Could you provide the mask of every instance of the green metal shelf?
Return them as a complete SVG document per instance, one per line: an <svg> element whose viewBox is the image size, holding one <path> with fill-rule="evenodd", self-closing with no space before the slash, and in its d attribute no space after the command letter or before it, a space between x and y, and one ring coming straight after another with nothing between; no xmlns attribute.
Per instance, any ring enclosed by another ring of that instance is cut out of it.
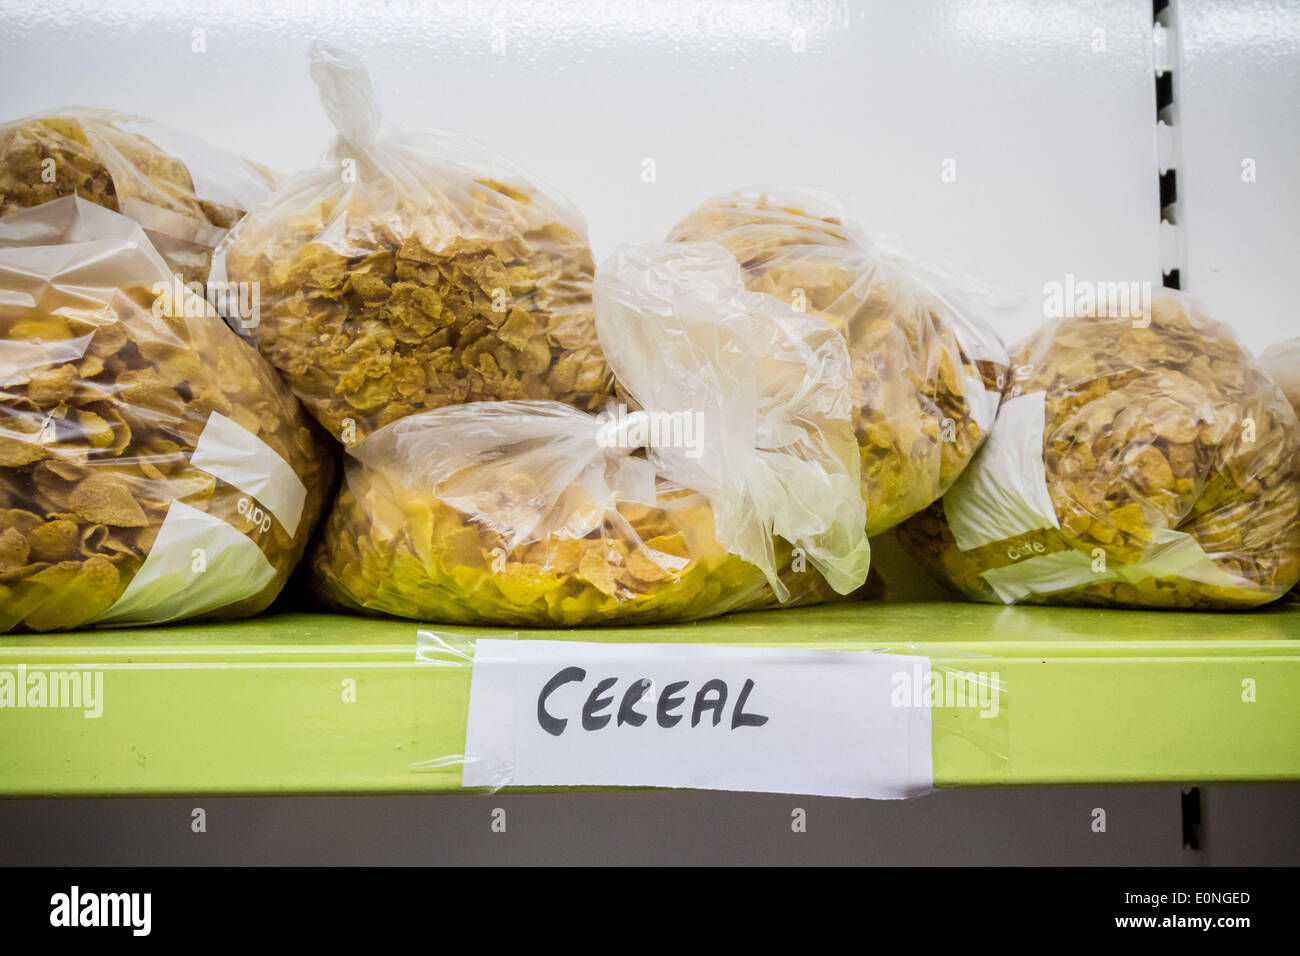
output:
<svg viewBox="0 0 1300 956"><path fill-rule="evenodd" d="M889 651L930 656L934 667L998 672L1004 692L998 718L981 722L972 711L934 712L935 785L1300 780L1300 610L1280 608L1236 615L1049 608L1003 608L957 603L854 604L740 615L684 626L562 631L518 631L519 638ZM242 622L0 638L0 671L22 666L60 671L92 668L103 672L103 715L93 719L71 709L0 708L0 796L208 793L413 792L459 790L460 766L453 761L431 773L412 766L463 752L471 667L417 662L415 622L319 614L277 614ZM502 629L438 628L467 636L501 635ZM355 681L356 702L345 701L342 687Z"/></svg>

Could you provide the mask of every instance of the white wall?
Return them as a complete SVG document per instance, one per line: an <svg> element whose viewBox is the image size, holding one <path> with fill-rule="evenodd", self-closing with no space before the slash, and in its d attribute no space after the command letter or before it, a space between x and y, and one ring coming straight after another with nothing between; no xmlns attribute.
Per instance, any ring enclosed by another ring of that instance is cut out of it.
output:
<svg viewBox="0 0 1300 956"><path fill-rule="evenodd" d="M1283 338L1300 336L1300 116L1300 4L1265 0L1178 0L1175 28L1180 49L1175 125L1181 145L1178 170L1178 217L1183 240L1183 287L1197 296L1208 310L1240 330L1248 345L1257 350Z"/></svg>
<svg viewBox="0 0 1300 956"><path fill-rule="evenodd" d="M1105 281L1160 279L1150 3L1142 0L955 2L779 2L775 0L536 0L529 2L235 2L0 0L0 118L78 102L136 112L205 135L288 172L315 161L330 135L305 67L305 47L313 36L352 48L370 63L377 91L393 122L463 131L506 153L568 193L587 213L598 258L622 240L657 238L692 205L715 192L758 181L807 183L837 190L870 228L902 237L910 250L945 259L1018 296L1025 309L1004 321L1005 336L1017 338L1041 319L1042 285L1066 276ZM206 30L206 53L192 52L192 30ZM944 160L955 160L956 182L940 181ZM657 182L641 181L646 158L656 161Z"/></svg>

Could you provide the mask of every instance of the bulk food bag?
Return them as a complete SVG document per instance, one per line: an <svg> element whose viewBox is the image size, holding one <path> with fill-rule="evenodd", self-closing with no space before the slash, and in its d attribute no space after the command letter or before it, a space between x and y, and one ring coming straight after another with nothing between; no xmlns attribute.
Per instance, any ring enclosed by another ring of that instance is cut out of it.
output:
<svg viewBox="0 0 1300 956"><path fill-rule="evenodd" d="M1229 328L1204 316L1185 298L1165 294L1130 317L1065 318L1052 322L1013 351L1014 372L991 438L941 502L901 526L898 538L941 578L971 598L982 601L1222 609L1247 608L1276 599L1300 579L1300 422L1274 383L1239 346Z"/></svg>
<svg viewBox="0 0 1300 956"><path fill-rule="evenodd" d="M622 400L596 416L553 401L503 401L448 407L408 417L382 428L350 450L341 493L310 561L318 590L336 605L440 622L548 626L685 621L742 609L813 601L853 592L866 578L869 558L853 434L847 350L838 334L772 297L745 291L736 262L715 244L624 246L596 275L596 311L600 338L621 386Z"/></svg>
<svg viewBox="0 0 1300 956"><path fill-rule="evenodd" d="M1265 350L1259 357L1259 364L1275 381L1295 410L1300 411L1300 337L1278 343Z"/></svg>
<svg viewBox="0 0 1300 956"><path fill-rule="evenodd" d="M852 365L853 421L859 449L868 536L883 532L938 498L951 484L989 433L1004 381L1007 359L999 339L979 313L987 296L969 281L950 276L880 246L855 224L834 198L814 190L753 188L710 199L671 229L669 241L715 240L727 248L742 265L747 288L776 296L832 326L845 336Z"/></svg>
<svg viewBox="0 0 1300 956"><path fill-rule="evenodd" d="M161 124L135 116L81 107L70 107L0 125L0 216L74 194L139 222L171 270L187 282L206 282L212 251L242 214L269 194L276 178L269 170Z"/></svg>
<svg viewBox="0 0 1300 956"><path fill-rule="evenodd" d="M332 450L269 365L225 325L200 296L173 294L174 278L137 223L77 197L67 197L0 219L0 632L16 629L47 631L85 626L158 623L202 615L232 617L253 614L271 603L304 550L332 481Z"/></svg>
<svg viewBox="0 0 1300 956"><path fill-rule="evenodd" d="M367 73L355 57L314 45L308 59L325 110L338 133L330 156L319 168L293 179L238 224L214 262L213 279L260 283L261 320L248 330L260 350L282 373L313 415L347 446L405 415L463 402L511 399L554 399L592 412L601 409L612 385L596 337L591 305L592 260L582 218L573 207L485 148L452 134L392 131L380 136L380 114Z"/></svg>
<svg viewBox="0 0 1300 956"><path fill-rule="evenodd" d="M1260 365L1277 383L1295 411L1300 415L1300 338L1293 338L1274 345L1264 351L1259 358ZM1290 603L1300 603L1300 584L1290 591L1287 598ZM1300 472L1300 456L1297 456L1297 468Z"/></svg>

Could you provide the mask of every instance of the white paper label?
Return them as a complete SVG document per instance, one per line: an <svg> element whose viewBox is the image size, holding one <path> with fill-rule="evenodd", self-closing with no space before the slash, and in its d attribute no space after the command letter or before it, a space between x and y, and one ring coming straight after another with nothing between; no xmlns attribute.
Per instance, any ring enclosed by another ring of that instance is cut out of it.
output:
<svg viewBox="0 0 1300 956"><path fill-rule="evenodd" d="M883 798L911 797L933 788L930 709L893 706L891 680L899 672L929 671L929 658L889 654L666 644L605 644L581 642L481 639L475 647L462 785L467 786L648 786Z"/></svg>
<svg viewBox="0 0 1300 956"><path fill-rule="evenodd" d="M289 464L265 442L229 418L215 412L209 415L189 464L234 486L266 507L280 522L291 537L296 533L308 490Z"/></svg>

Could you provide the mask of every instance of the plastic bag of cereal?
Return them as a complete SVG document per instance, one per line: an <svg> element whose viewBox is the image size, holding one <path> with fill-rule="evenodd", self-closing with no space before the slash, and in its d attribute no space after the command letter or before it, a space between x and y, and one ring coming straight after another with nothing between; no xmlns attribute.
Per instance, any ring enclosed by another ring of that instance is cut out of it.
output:
<svg viewBox="0 0 1300 956"><path fill-rule="evenodd" d="M104 110L72 106L0 125L0 216L73 194L137 221L170 268L186 282L204 282L208 276L212 253L234 223L251 207L266 198L275 183L275 175L265 168L155 121Z"/></svg>
<svg viewBox="0 0 1300 956"><path fill-rule="evenodd" d="M288 182L235 228L214 262L213 281L259 283L261 317L248 331L260 350L282 373L311 413L347 446L403 416L452 404L488 400L553 399L593 412L603 406L612 384L597 342L591 307L592 260L582 218L573 207L488 150L452 133L380 131L381 118L368 75L356 58L314 45L308 59L323 105L339 135L325 164Z"/></svg>
<svg viewBox="0 0 1300 956"><path fill-rule="evenodd" d="M598 273L596 303L601 338L626 402L596 416L552 401L485 402L444 408L400 419L350 449L342 490L311 559L317 589L335 605L442 622L547 626L686 621L738 610L829 599L862 586L869 560L851 424L847 350L837 333L770 296L745 291L735 260L715 244L624 246Z"/></svg>
<svg viewBox="0 0 1300 956"><path fill-rule="evenodd" d="M1252 607L1278 598L1300 579L1300 423L1278 387L1240 347L1228 327L1204 316L1184 297L1166 293L1132 317L1080 317L1055 320L1013 351L1014 372L991 438L943 500L901 526L898 537L943 580L973 599L994 602L1228 609Z"/></svg>
<svg viewBox="0 0 1300 956"><path fill-rule="evenodd" d="M954 481L986 437L994 417L1006 369L1006 351L975 305L985 297L969 280L945 274L875 242L851 220L836 199L813 190L754 188L709 199L670 231L670 241L714 240L725 246L742 265L748 288L773 295L839 329L847 342L853 369L854 415L869 536L883 532L938 498Z"/></svg>
<svg viewBox="0 0 1300 956"><path fill-rule="evenodd" d="M77 197L66 197L0 219L0 632L16 629L47 631L87 626L149 624L200 616L246 617L274 600L301 556L333 482L334 450L270 366L201 299L181 287L137 223Z"/></svg>

